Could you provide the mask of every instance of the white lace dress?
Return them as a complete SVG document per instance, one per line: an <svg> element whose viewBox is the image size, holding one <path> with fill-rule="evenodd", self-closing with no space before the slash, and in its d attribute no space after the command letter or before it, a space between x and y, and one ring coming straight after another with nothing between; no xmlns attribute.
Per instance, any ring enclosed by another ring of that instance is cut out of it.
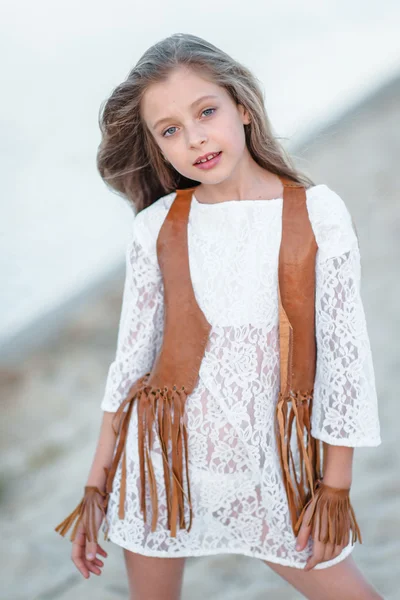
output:
<svg viewBox="0 0 400 600"><path fill-rule="evenodd" d="M139 504L139 466L137 444L137 412L133 410L127 440L127 489L125 520L117 518L121 470L117 470L108 510L109 540L125 548L147 556L168 557L201 556L222 553L237 553L303 569L312 551L312 538L302 552L296 551L280 469L274 432L274 411L279 389L278 306L277 288L278 258L281 234L282 198L267 200L229 201L216 204L202 204L193 195L188 224L188 238L190 271L196 299L212 328L196 386L187 399L190 479L193 509L193 522L190 532L178 528L174 539L166 528L166 513L161 452L155 437L153 456L159 499L159 520L156 531L151 532L151 510L145 525ZM312 419L312 435L330 444L345 446L378 446L381 442L373 364L360 291L360 259L358 243L348 209L342 199L324 183L307 189L307 207L318 245L316 272L316 328L318 353ZM126 254L126 277L115 360L110 365L101 409L114 413L134 381L150 370L163 338L163 284L156 253L157 235L174 198L174 193L163 197L135 216ZM349 544L336 558L317 565L315 569L326 568L344 559L354 547Z"/></svg>

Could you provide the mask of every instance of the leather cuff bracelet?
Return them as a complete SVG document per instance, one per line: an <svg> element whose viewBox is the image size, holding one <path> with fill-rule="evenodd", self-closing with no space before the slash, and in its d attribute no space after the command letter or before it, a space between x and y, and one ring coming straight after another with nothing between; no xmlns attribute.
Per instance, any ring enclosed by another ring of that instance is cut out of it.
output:
<svg viewBox="0 0 400 600"><path fill-rule="evenodd" d="M297 536L304 518L305 513L310 505L312 508L306 526L312 525L311 535L313 539L317 539L325 544L329 542L336 545L347 545L349 540L349 534L352 533L352 545L358 540L362 543L361 535L349 497L350 488L334 488L323 483L322 479L318 479L314 488L314 494L304 507L295 526L295 532Z"/></svg>
<svg viewBox="0 0 400 600"><path fill-rule="evenodd" d="M109 494L101 490L95 486L85 486L83 498L71 514L54 529L63 537L72 526L73 528L70 539L73 543L75 539L79 525L83 523L88 542L98 542L96 522L96 508L99 508L105 519L108 504ZM105 541L107 538L108 528L104 536Z"/></svg>

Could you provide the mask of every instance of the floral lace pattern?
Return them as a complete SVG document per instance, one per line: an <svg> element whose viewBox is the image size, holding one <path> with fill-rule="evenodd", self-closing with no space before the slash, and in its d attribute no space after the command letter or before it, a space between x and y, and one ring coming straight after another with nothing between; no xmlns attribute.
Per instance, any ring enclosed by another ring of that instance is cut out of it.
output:
<svg viewBox="0 0 400 600"><path fill-rule="evenodd" d="M196 386L186 401L189 437L189 470L193 509L193 522L190 532L178 529L174 539L166 528L166 508L160 447L156 436L152 455L159 496L159 520L155 532L150 532L151 513L148 494L148 522L144 523L139 504L139 478L137 436L137 413L133 411L127 438L127 494L124 521L118 518L121 464L116 475L108 509L109 538L116 544L147 556L197 556L220 553L238 553L302 569L312 551L312 540L302 552L296 551L280 469L274 430L274 413L279 390L278 284L278 262L281 233L282 199L226 202L215 205L200 204L194 195L189 216L188 241L190 271L196 299L212 327ZM316 308L317 364L312 420L312 435L333 444L352 446L372 446L381 444L372 358L360 293L360 261L358 245L347 208L341 198L324 184L307 189L307 206L318 245L316 272ZM110 365L101 409L115 413L132 383L151 368L162 343L163 327L163 285L156 254L156 237L175 196L168 194L135 216L126 256L126 276L115 360ZM355 547L350 544L334 559L319 564L314 568L325 568L342 560Z"/></svg>
<svg viewBox="0 0 400 600"><path fill-rule="evenodd" d="M351 250L337 257L333 257L317 263L316 276L316 331L318 343L318 356L314 392L317 400L314 404L311 435L333 445L362 446L374 446L380 443L378 412L371 350L366 328L365 316L360 295L360 257L358 247L354 246Z"/></svg>

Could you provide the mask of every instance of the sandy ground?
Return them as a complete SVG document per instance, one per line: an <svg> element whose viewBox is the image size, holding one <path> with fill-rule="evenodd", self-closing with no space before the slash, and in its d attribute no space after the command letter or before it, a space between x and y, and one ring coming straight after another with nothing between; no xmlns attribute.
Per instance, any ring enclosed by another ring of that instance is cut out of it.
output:
<svg viewBox="0 0 400 600"><path fill-rule="evenodd" d="M101 418L100 404L109 363L114 356L123 282L121 272L109 280L100 293L84 301L76 308L63 328L18 363L3 365L1 369L1 432L0 501L2 598L9 600L108 600L128 597L122 550L111 543L104 544L109 554L102 576L84 580L70 560L70 543L54 532L54 526L68 514L80 498L92 458ZM372 584L389 600L400 599L399 564L400 553L399 478L398 412L397 377L400 367L397 343L400 331L395 309L399 295L398 263L399 257L399 229L398 206L400 138L395 123L400 121L400 79L378 94L297 149L299 164L318 182L325 182L343 196L353 215L360 239L363 273L363 295L373 352L379 400L383 444L377 448L359 448L355 453L352 499L365 543L356 546L353 556ZM195 600L205 597L220 600L296 599L303 597L260 561L237 555L225 555L187 559L182 600Z"/></svg>

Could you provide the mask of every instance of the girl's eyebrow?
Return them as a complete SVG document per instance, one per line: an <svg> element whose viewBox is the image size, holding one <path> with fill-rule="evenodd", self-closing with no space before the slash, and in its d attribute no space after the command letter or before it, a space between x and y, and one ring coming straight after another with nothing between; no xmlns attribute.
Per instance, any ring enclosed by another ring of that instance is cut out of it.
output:
<svg viewBox="0 0 400 600"><path fill-rule="evenodd" d="M209 94L211 95L206 95L199 98L192 103L189 108L193 108L198 104L207 99L215 99L219 97L217 95ZM172 120L174 118L170 117L163 117L165 118L160 119L153 125L153 129L156 129L157 126L164 122L167 122Z"/></svg>

